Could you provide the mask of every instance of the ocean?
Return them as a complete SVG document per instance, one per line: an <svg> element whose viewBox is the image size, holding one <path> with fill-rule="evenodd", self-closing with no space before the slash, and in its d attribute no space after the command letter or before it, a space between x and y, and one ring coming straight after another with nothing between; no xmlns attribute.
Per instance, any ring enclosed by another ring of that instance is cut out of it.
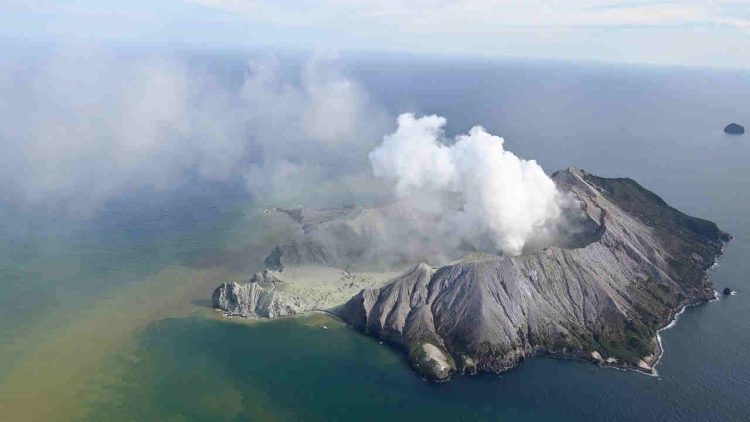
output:
<svg viewBox="0 0 750 422"><path fill-rule="evenodd" d="M211 290L220 281L243 279L258 269L269 246L294 233L289 227L270 227L264 223L261 205L245 194L241 186L193 182L169 194L141 192L112 202L94 216L67 221L54 213L0 204L0 413L5 420L439 420L689 420L750 421L750 242L750 137L725 135L721 129L731 121L750 124L750 72L682 68L528 61L465 61L411 57L354 55L342 57L342 70L360 83L375 101L393 115L405 111L446 116L448 133L463 133L476 124L504 137L507 149L526 159L536 159L549 173L572 165L605 177L631 177L683 212L715 221L721 229L735 236L710 274L718 291L728 286L739 294L687 309L673 327L661 333L665 351L656 377L578 362L536 358L500 375L454 376L450 383L427 383L411 371L402 354L325 315L261 322L223 321L208 307ZM216 58L229 76L236 73L242 59Z"/></svg>

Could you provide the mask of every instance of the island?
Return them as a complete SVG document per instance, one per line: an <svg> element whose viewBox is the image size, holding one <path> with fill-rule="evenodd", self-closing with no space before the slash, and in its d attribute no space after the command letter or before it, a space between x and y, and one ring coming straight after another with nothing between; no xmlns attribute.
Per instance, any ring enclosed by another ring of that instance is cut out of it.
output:
<svg viewBox="0 0 750 422"><path fill-rule="evenodd" d="M540 245L517 256L471 251L449 263L435 267L424 262L406 263L401 273L377 271L371 267L388 251L373 251L373 243L386 221L401 221L413 225L431 225L428 217L401 205L372 208L349 207L314 210L280 210L302 226L300 238L275 248L266 260L266 269L253 276L247 283L221 283L213 293L213 307L232 317L268 317L291 316L317 309L333 313L359 331L402 350L416 372L428 380L447 381L454 373L503 372L536 355L589 361L601 365L653 374L662 351L658 333L685 307L710 301L718 295L706 273L731 237L709 221L684 214L629 178L602 178L575 167L551 175L558 188L576 199L577 229L550 245Z"/></svg>
<svg viewBox="0 0 750 422"><path fill-rule="evenodd" d="M741 135L745 133L745 130L743 126L736 123L731 123L724 128L724 132L727 134L736 135Z"/></svg>

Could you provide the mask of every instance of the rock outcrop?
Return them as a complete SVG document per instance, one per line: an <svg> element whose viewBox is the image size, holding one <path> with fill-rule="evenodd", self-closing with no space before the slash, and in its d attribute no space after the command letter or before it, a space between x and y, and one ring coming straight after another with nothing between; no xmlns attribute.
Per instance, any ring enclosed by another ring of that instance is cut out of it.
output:
<svg viewBox="0 0 750 422"><path fill-rule="evenodd" d="M298 314L302 310L298 299L277 291L278 284L282 283L271 271L265 270L256 274L246 283L229 282L220 284L214 291L212 295L213 307L221 310L228 316L233 316L249 318L257 317L270 318L294 315Z"/></svg>
<svg viewBox="0 0 750 422"><path fill-rule="evenodd" d="M340 309L340 316L356 329L399 346L406 351L415 370L432 380L444 380L454 371L504 371L526 359L540 354L596 361L601 364L651 372L660 354L656 335L684 305L708 301L714 297L713 287L705 273L730 237L718 229L714 223L685 215L630 179L606 179L572 168L552 175L559 188L578 197L588 219L580 238L587 240L572 247L554 246L516 257L474 253L450 265L435 269L425 264L418 264L382 288L362 290Z"/></svg>
<svg viewBox="0 0 750 422"><path fill-rule="evenodd" d="M332 311L364 288L376 288L384 285L400 272L395 271L373 272L355 272L320 266L302 266L300 267L288 267L284 272L280 272L266 269L257 273L246 282L229 282L220 284L214 291L212 297L213 308L223 312L226 316L248 318L270 318L292 316L311 311Z"/></svg>
<svg viewBox="0 0 750 422"><path fill-rule="evenodd" d="M745 130L743 126L736 123L731 123L724 128L724 132L728 134L739 135L745 134Z"/></svg>

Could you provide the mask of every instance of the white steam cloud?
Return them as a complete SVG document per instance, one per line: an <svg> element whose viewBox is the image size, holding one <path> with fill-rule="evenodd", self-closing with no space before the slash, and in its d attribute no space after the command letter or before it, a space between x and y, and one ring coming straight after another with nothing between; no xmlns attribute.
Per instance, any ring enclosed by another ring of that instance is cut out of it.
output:
<svg viewBox="0 0 750 422"><path fill-rule="evenodd" d="M62 48L54 52L18 58L10 56L0 59L0 200L64 210L77 214L91 214L121 193L146 189L167 190L194 180L234 180L245 183L250 192L263 195L296 194L318 179L367 168L366 153L377 143L385 127L386 115L370 103L364 91L337 70L335 60L315 56L302 66L285 68L272 58L250 60L241 79L225 80L208 66L173 56L117 55L101 50Z"/></svg>
<svg viewBox="0 0 750 422"><path fill-rule="evenodd" d="M462 241L475 244L487 236L497 249L512 255L521 254L525 246L552 233L562 212L563 200L554 183L534 160L524 160L503 148L504 138L492 135L479 126L473 127L468 134L457 136L452 144L444 137L445 118L433 115L417 118L412 114L403 114L398 117L398 127L395 132L384 137L382 144L369 154L374 174L395 184L396 193L402 198L410 198L439 212L444 225L442 229L446 235L457 237ZM457 198L458 204L450 208L443 205L446 197Z"/></svg>

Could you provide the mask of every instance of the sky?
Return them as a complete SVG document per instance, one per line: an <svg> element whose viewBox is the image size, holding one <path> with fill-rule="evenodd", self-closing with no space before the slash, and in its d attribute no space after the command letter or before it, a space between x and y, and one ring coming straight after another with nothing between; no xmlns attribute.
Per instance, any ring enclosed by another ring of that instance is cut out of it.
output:
<svg viewBox="0 0 750 422"><path fill-rule="evenodd" d="M511 0L411 0L407 1L387 0L132 0L125 2L86 0L59 1L47 0L0 0L0 38L18 41L56 41L168 47L175 46L211 49L268 47L297 50L376 51L450 56L517 57L744 68L750 65L750 0L716 1L681 0L677 1Z"/></svg>

